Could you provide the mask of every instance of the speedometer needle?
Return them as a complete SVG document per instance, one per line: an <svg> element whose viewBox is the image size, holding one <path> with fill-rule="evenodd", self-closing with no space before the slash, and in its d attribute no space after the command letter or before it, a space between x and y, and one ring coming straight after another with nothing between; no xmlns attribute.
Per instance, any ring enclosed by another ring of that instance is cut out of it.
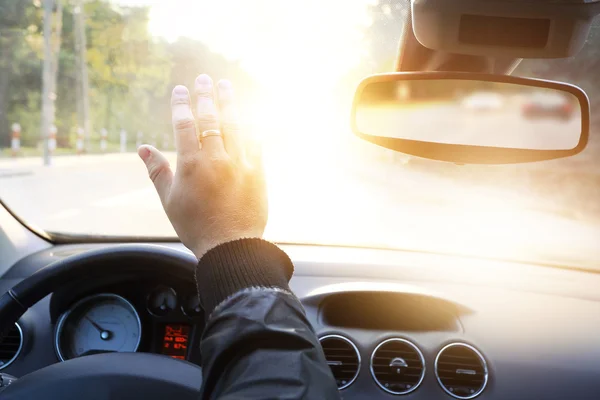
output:
<svg viewBox="0 0 600 400"><path fill-rule="evenodd" d="M101 327L94 321L88 317L86 315L85 319L92 324L92 325L100 334L101 339L106 340L110 339L111 333L112 332L105 330Z"/></svg>

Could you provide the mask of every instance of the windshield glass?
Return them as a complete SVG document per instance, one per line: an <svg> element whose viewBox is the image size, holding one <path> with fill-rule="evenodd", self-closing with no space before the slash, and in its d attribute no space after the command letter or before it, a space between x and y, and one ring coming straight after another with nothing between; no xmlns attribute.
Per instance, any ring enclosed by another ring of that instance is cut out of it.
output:
<svg viewBox="0 0 600 400"><path fill-rule="evenodd" d="M247 133L262 141L269 187L269 221L265 237L277 242L362 246L477 255L575 266L600 267L600 148L597 140L598 120L592 120L591 143L581 155L568 159L517 166L461 166L408 157L358 140L350 132L349 113L353 92L359 80L370 73L393 71L409 3L405 0L341 0L290 2L271 0L160 1L156 0L27 1L4 0L0 7L0 199L26 222L49 232L69 234L148 237L175 237L136 149L142 143L151 143L174 159L169 100L171 89L179 83L191 87L200 72L233 81ZM523 61L513 75L540 77L578 84L587 91L596 112L600 90L600 29L595 26L584 50L572 59ZM46 125L49 139L41 140ZM489 129L503 129L501 121Z"/></svg>

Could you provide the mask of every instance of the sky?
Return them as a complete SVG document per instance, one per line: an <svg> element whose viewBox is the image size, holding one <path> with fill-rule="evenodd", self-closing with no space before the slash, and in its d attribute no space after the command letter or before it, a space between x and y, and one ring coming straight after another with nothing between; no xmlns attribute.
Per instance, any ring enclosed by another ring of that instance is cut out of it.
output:
<svg viewBox="0 0 600 400"><path fill-rule="evenodd" d="M371 23L367 12L369 6L375 4L377 0L306 0L297 2L276 0L114 0L121 5L151 5L149 31L168 40L175 40L180 36L192 37L203 42L213 51L220 53L230 59L241 61L242 66L251 74L261 80L267 77L273 80L285 78L294 73L302 74L318 85L331 85L336 78L356 65L367 52L363 38L363 29Z"/></svg>

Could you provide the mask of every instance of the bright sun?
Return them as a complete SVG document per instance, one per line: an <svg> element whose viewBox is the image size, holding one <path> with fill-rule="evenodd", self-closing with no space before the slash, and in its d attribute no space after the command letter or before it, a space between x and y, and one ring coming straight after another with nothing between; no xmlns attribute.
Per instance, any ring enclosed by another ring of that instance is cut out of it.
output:
<svg viewBox="0 0 600 400"><path fill-rule="evenodd" d="M179 0L146 2L151 5L149 29L152 34L172 41L183 35L200 40L212 50L240 63L243 68L260 83L260 93L253 93L252 108L246 105L243 111L251 117L249 122L263 127L261 134L264 143L277 147L277 154L292 157L309 144L299 139L311 133L319 136L320 149L332 148L342 132L347 136L351 136L347 125L349 100L335 93L334 88L343 76L363 59L367 51L363 36L364 28L370 24L368 9L376 0L341 0L289 2L277 0L223 0L199 1ZM312 148L312 165L322 158Z"/></svg>
<svg viewBox="0 0 600 400"><path fill-rule="evenodd" d="M260 93L252 93L252 104L243 104L242 111L246 116L245 120L255 126L261 126L258 134L263 144L266 170L269 179L272 221L285 220L278 216L277 204L285 204L299 210L303 209L303 200L295 196L289 197L285 194L299 190L302 181L318 193L328 193L327 182L314 178L340 164L346 153L339 148L352 139L348 121L351 92L344 96L335 90L341 79L364 59L368 49L362 33L370 24L368 9L376 0L310 0L299 2L289 2L278 0L224 0L202 1L172 0L153 2L150 14L149 30L151 34L173 40L183 36L200 40L213 51L238 62L259 83ZM302 212L298 212L298 218L307 218ZM284 210L280 214L290 214Z"/></svg>
<svg viewBox="0 0 600 400"><path fill-rule="evenodd" d="M367 9L375 0L361 0L355 1L343 0L288 2L277 0L224 0L202 1L172 0L168 2L155 2L151 8L149 29L151 33L170 39L185 36L198 39L209 46L211 50L222 54L229 58L240 60L247 71L259 79L277 80L298 73L313 83L327 85L356 64L364 54L362 29L370 24Z"/></svg>

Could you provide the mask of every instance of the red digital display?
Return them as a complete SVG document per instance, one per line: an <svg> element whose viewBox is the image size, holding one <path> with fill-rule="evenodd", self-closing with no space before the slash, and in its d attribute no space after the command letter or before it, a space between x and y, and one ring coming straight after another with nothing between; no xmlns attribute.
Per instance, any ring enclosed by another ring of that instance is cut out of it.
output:
<svg viewBox="0 0 600 400"><path fill-rule="evenodd" d="M165 325L165 328L163 338L162 354L167 355L173 358L185 360L187 351L188 341L190 328L188 325L178 324Z"/></svg>

